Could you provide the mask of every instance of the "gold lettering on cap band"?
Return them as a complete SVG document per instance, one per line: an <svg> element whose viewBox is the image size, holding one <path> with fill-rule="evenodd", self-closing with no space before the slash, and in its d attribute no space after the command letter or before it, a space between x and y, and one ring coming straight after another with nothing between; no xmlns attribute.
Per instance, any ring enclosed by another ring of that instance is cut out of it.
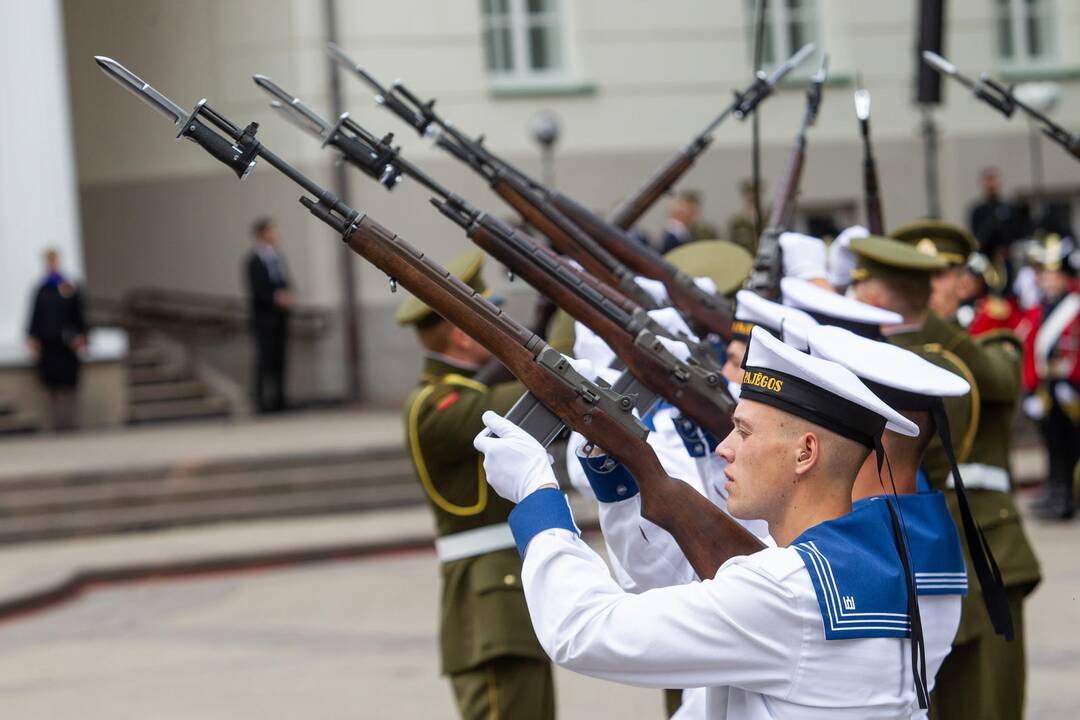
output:
<svg viewBox="0 0 1080 720"><path fill-rule="evenodd" d="M749 336L751 334L754 324L749 322L738 320L734 320L731 327L733 335L734 334Z"/></svg>
<svg viewBox="0 0 1080 720"><path fill-rule="evenodd" d="M777 393L781 393L783 386L783 379L775 377L759 371L754 371L744 370L742 381L743 386L751 386Z"/></svg>

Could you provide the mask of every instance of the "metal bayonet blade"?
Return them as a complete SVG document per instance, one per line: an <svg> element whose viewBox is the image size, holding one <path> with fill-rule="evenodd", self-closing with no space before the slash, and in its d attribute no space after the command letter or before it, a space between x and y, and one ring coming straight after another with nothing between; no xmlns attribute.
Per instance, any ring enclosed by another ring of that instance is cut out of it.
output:
<svg viewBox="0 0 1080 720"><path fill-rule="evenodd" d="M175 125L184 121L189 113L116 61L104 56L95 56L95 61L103 71L127 89L149 105L170 119Z"/></svg>
<svg viewBox="0 0 1080 720"><path fill-rule="evenodd" d="M811 79L811 82L820 85L824 83L827 78L828 73L829 57L828 53L823 53L821 63L818 70Z"/></svg>
<svg viewBox="0 0 1080 720"><path fill-rule="evenodd" d="M774 86L789 73L804 62L814 51L816 47L814 43L808 43L801 48L792 56L782 64L776 68L773 72L767 79L769 85Z"/></svg>
<svg viewBox="0 0 1080 720"><path fill-rule="evenodd" d="M379 97L386 95L387 91L366 69L357 63L338 46L333 43L327 43L327 52L333 60L358 76L374 90Z"/></svg>
<svg viewBox="0 0 1080 720"><path fill-rule="evenodd" d="M939 54L929 51L923 51L922 56L923 60L934 69L941 73L948 75L956 76L958 73L956 66L949 62Z"/></svg>
<svg viewBox="0 0 1080 720"><path fill-rule="evenodd" d="M306 105L299 99L286 91L267 77L256 73L253 77L255 84L272 96L276 102L271 104L274 109L278 110L295 124L323 139L331 128L331 124Z"/></svg>
<svg viewBox="0 0 1080 720"><path fill-rule="evenodd" d="M857 118L861 121L869 120L871 104L871 96L868 90L862 86L861 77L857 78L857 88L854 92L854 101Z"/></svg>

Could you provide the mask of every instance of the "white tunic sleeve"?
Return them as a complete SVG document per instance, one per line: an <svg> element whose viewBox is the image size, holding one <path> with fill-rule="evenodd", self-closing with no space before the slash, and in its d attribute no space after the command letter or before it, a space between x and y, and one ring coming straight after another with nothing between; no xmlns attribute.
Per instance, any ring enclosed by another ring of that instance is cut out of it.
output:
<svg viewBox="0 0 1080 720"><path fill-rule="evenodd" d="M602 560L579 538L566 530L544 530L530 541L521 574L530 612L540 643L556 663L577 672L613 681L655 688L678 687L733 686L779 698L787 697L795 680L802 649L809 634L807 619L816 616L816 609L801 607L808 601L763 567L762 554L792 552L786 549L769 549L725 563L714 579L632 595L624 593L611 578ZM783 558L785 567L797 567Z"/></svg>

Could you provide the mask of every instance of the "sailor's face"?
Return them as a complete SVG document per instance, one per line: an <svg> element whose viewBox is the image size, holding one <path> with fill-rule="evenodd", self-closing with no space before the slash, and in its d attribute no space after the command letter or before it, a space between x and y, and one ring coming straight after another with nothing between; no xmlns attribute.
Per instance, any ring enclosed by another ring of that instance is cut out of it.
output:
<svg viewBox="0 0 1080 720"><path fill-rule="evenodd" d="M722 369L722 375L729 381L737 384L741 382L742 372L741 366L743 361L747 345L743 340L732 339L729 343L726 350L726 358L725 363Z"/></svg>
<svg viewBox="0 0 1080 720"><path fill-rule="evenodd" d="M765 404L749 400L741 400L733 415L734 429L717 448L717 454L728 463L724 471L726 478L725 489L728 495L728 508L731 515L744 520L763 519L767 521L777 516L777 510L783 507L794 485L791 473L785 472L784 461L792 454L787 451L788 434L783 422L784 413Z"/></svg>

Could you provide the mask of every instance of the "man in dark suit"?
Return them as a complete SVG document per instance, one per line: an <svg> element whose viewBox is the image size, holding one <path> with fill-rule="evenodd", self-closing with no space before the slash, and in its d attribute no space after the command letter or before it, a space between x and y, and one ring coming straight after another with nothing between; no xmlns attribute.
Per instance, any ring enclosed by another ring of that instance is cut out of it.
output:
<svg viewBox="0 0 1080 720"><path fill-rule="evenodd" d="M292 302L288 277L283 258L278 248L278 237L276 225L270 218L261 218L252 225L255 245L246 262L247 285L250 297L250 308L256 355L254 381L254 393L257 410L261 413L282 411L285 407L285 366L289 309Z"/></svg>
<svg viewBox="0 0 1080 720"><path fill-rule="evenodd" d="M59 253L51 248L45 254L47 273L34 298L28 332L30 349L36 357L39 374L49 396L49 410L52 428L57 431L74 430L77 426L78 414L77 393L80 362L79 353L86 345L87 325L84 316L81 296L76 286L60 272Z"/></svg>

